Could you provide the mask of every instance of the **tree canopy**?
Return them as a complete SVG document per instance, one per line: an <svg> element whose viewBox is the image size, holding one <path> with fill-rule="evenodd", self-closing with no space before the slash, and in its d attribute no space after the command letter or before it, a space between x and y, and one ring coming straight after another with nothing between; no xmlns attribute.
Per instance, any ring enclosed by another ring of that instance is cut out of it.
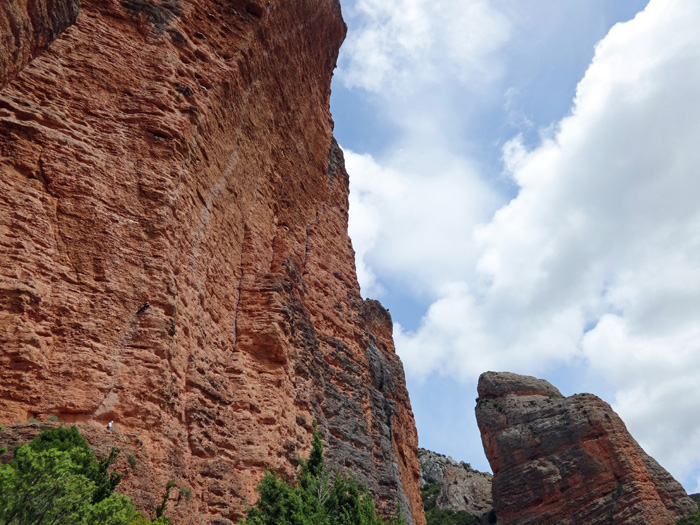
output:
<svg viewBox="0 0 700 525"><path fill-rule="evenodd" d="M11 460L6 465L0 465L0 525L49 525L146 525L167 523L162 518L153 522L136 511L128 496L113 491L122 479L122 474L108 470L120 451L114 447L106 458L98 460L87 442L80 434L76 426L49 428L31 441L15 449Z"/></svg>
<svg viewBox="0 0 700 525"><path fill-rule="evenodd" d="M259 498L255 506L249 509L247 519L240 521L239 525L404 525L406 521L400 513L386 521L377 515L373 500L366 487L348 472L338 471L333 475L325 466L322 441L318 432L314 430L310 457L306 460L301 460L297 471L295 483L274 472L267 472L258 486Z"/></svg>

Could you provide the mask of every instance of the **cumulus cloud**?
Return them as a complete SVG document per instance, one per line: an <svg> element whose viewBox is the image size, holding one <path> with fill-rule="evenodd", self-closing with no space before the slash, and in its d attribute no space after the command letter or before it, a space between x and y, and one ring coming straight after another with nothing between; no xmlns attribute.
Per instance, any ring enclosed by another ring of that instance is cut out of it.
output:
<svg viewBox="0 0 700 525"><path fill-rule="evenodd" d="M509 25L507 18L492 8L487 0L462 0L458 5L448 0L399 0L392 2L377 0L359 0L349 6L344 14L357 29L350 32L342 50L338 76L347 87L360 87L372 92L390 90L395 95L405 96L431 82L448 74L453 78L482 85L498 73L490 57L508 39Z"/></svg>
<svg viewBox="0 0 700 525"><path fill-rule="evenodd" d="M642 445L673 472L685 478L700 466L700 422L694 401L700 397L700 331L697 320L700 313L700 177L696 176L700 160L700 107L696 100L700 87L700 4L691 0L654 0L630 22L616 25L596 47L594 59L579 84L570 114L543 134L539 145L529 150L517 136L503 147L504 166L517 187L517 196L498 208L498 198L466 159L447 156L429 179L391 157L377 161L370 157L348 154L348 169L355 179L353 209L372 213L373 230L357 256L376 275L395 272L408 281L424 281L435 298L415 331L396 325L396 346L412 378L438 373L472 382L481 371L499 368L538 375L575 360L606 379L615 391L614 405ZM377 7L376 25L388 20L395 34L407 27L408 41L398 40L388 47L375 39L377 62L366 69L347 69L348 81L372 90L416 72L403 70L394 58L431 49L435 32L421 13L430 6L417 0ZM500 40L494 36L473 59L482 65ZM501 20L481 2L473 3L493 20ZM379 37L370 32L352 45ZM374 8L370 0L360 3L360 9ZM464 61L466 72L480 68ZM508 23L502 23L500 36L507 35Z"/></svg>
<svg viewBox="0 0 700 525"><path fill-rule="evenodd" d="M444 152L432 152L430 166L427 172L418 156L426 154L420 152L400 151L380 164L368 154L361 155L345 149L346 168L351 175L350 190L350 234L355 248L359 279L365 296L381 297L383 290L377 281L375 272L399 280L415 294L436 297L443 283L463 276L466 268L475 264L477 253L469 241L470 233L477 224L487 219L498 201L494 193L483 183L474 170L461 159Z"/></svg>

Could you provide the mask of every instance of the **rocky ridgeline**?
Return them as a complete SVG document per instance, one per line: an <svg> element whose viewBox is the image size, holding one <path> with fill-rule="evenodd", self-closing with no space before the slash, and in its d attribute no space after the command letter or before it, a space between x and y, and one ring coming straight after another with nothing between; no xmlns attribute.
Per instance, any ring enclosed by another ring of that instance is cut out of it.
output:
<svg viewBox="0 0 700 525"><path fill-rule="evenodd" d="M491 474L477 471L472 468L470 464L456 461L450 457L424 449L419 448L418 455L421 471L420 484L424 499L429 498L434 499L437 508L453 511L464 511L478 517L489 514L493 507L491 492Z"/></svg>
<svg viewBox="0 0 700 525"><path fill-rule="evenodd" d="M678 482L636 443L619 417L608 404L592 394L581 394L565 397L550 383L533 377L506 373L487 372L479 378L476 415L485 451L493 471L493 502L499 525L672 525L678 519L697 510L697 506Z"/></svg>
<svg viewBox="0 0 700 525"><path fill-rule="evenodd" d="M116 441L138 461L139 478L124 484L138 507L152 513L168 480L193 488L190 504L174 507L172 517L180 524L232 523L257 496L255 488L266 467L293 474L298 458L308 453L314 420L323 436L330 465L350 468L368 485L382 511L393 512L398 503L411 521L423 525L415 425L400 360L393 349L391 316L377 301L363 300L356 277L353 248L347 233L349 187L342 152L335 141L329 107L331 77L346 30L338 0L0 0L0 425L56 417L62 423L75 423L93 444ZM114 419L111 435L104 427Z"/></svg>

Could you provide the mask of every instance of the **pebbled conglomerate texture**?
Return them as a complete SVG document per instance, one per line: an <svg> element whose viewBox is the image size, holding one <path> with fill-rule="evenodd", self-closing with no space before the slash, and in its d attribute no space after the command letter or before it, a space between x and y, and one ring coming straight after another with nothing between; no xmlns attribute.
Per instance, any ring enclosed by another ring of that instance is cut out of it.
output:
<svg viewBox="0 0 700 525"><path fill-rule="evenodd" d="M80 6L80 0L3 0L0 4L0 89L13 78L33 59L42 52L64 31L75 22Z"/></svg>
<svg viewBox="0 0 700 525"><path fill-rule="evenodd" d="M492 489L495 513L499 524L512 525L604 525L672 525L681 516L694 512L698 508L677 481L652 458L646 454L628 432L623 422L607 403L592 394L581 394L565 397L554 387L544 380L508 373L486 372L479 377L476 414L486 455L494 473Z"/></svg>
<svg viewBox="0 0 700 525"><path fill-rule="evenodd" d="M476 516L481 517L490 512L493 508L491 492L492 474L480 472L472 468L470 464L456 461L450 457L425 449L419 448L418 455L421 472L420 481L421 491L432 485L439 485L439 493L436 499L436 507L456 511L465 511ZM485 521L489 521L487 515Z"/></svg>
<svg viewBox="0 0 700 525"><path fill-rule="evenodd" d="M131 448L141 470L123 485L140 508L153 511L169 479L193 489L191 501L172 506L171 515L179 524L236 521L256 498L255 486L267 467L291 474L299 457L309 452L313 422L317 420L332 466L350 468L366 481L384 513L400 505L413 523L423 524L415 425L400 360L393 349L391 316L379 303L361 298L348 234L348 179L341 150L333 139L329 105L331 75L345 31L337 0L220 0L83 0L77 20L0 91L0 424L57 416L60 422L78 424L95 447L115 441ZM116 422L111 433L104 428L110 419ZM43 25L58 28L53 18Z"/></svg>

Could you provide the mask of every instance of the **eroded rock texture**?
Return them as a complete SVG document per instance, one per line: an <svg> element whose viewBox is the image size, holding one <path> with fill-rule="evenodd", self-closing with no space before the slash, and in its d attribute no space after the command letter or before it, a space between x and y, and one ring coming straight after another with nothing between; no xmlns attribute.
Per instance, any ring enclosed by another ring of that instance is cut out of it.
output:
<svg viewBox="0 0 700 525"><path fill-rule="evenodd" d="M138 506L153 510L169 478L194 489L191 501L173 508L173 517L183 524L236 519L256 497L254 487L267 466L290 472L310 447L312 421L318 420L332 464L349 467L365 479L385 512L400 503L417 524L424 523L419 493L416 431L401 364L393 349L391 317L378 303L361 299L354 266L354 253L347 234L348 182L341 151L333 139L329 109L330 79L345 30L337 0L289 0L267 4L262 0L83 0L77 21L0 92L0 423L55 416L81 425L94 445L110 441L130 442L141 472L138 490L132 489ZM108 420L116 421L112 434L103 429Z"/></svg>
<svg viewBox="0 0 700 525"><path fill-rule="evenodd" d="M454 511L465 511L480 517L492 510L493 506L491 491L492 474L475 471L470 464L456 461L450 457L427 450L419 448L418 455L421 472L420 481L421 490L437 485L441 488L435 502L437 507Z"/></svg>
<svg viewBox="0 0 700 525"><path fill-rule="evenodd" d="M476 414L486 454L494 473L493 484L494 505L499 524L536 525L560 524L671 525L680 517L695 511L697 507L678 482L652 458L646 454L628 432L623 422L608 404L591 394L577 394L566 398L554 387L544 380L508 373L487 372L479 378Z"/></svg>
<svg viewBox="0 0 700 525"><path fill-rule="evenodd" d="M65 30L75 22L80 6L80 0L3 0L0 4L0 89L37 55L43 51Z"/></svg>

